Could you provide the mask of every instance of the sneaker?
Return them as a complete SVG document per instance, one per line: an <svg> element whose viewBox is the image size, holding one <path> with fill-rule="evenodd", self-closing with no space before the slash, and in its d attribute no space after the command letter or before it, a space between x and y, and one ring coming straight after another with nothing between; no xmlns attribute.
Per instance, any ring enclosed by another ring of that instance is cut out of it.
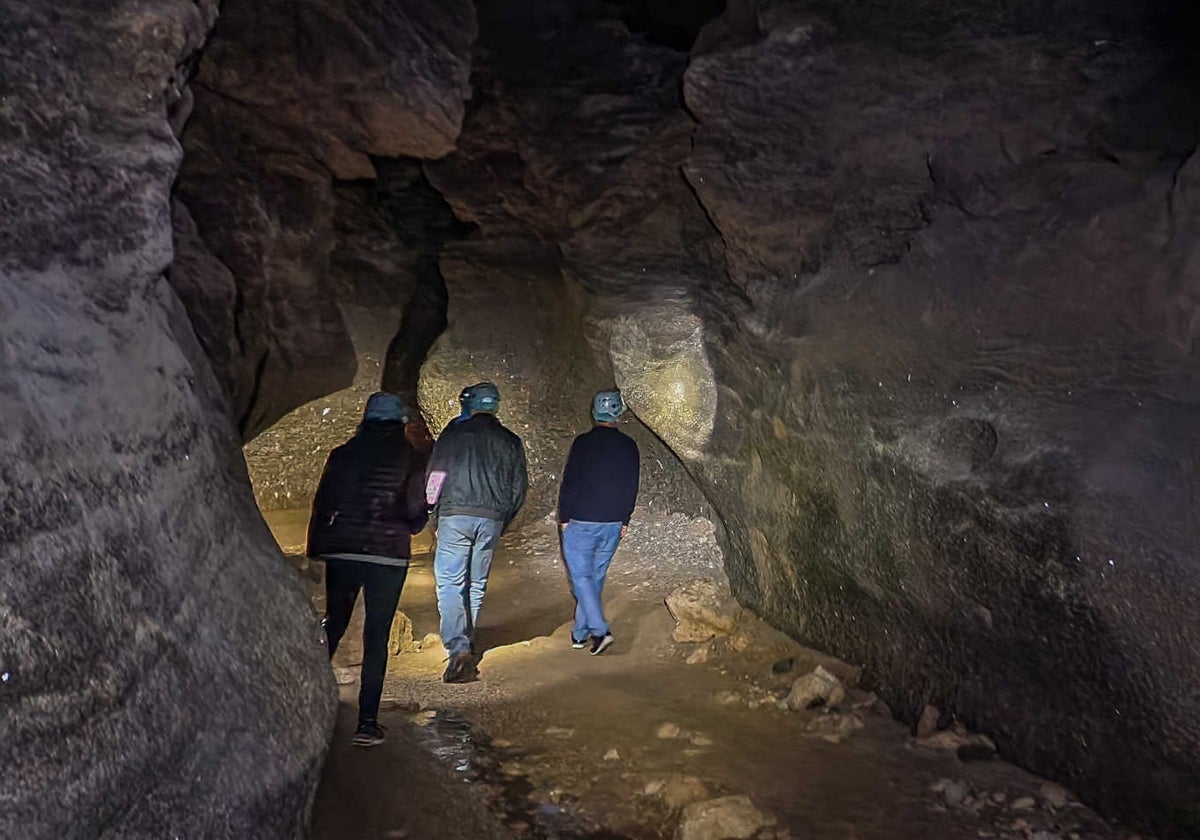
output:
<svg viewBox="0 0 1200 840"><path fill-rule="evenodd" d="M466 682L470 677L472 656L468 650L454 655L450 659L442 678L444 683L451 683Z"/></svg>
<svg viewBox="0 0 1200 840"><path fill-rule="evenodd" d="M574 649L582 649L588 646L588 639L577 639L573 637L571 639L571 647Z"/></svg>
<svg viewBox="0 0 1200 840"><path fill-rule="evenodd" d="M607 633L604 637L592 637L592 647L590 652L593 656L602 654L605 651L615 642L615 638L611 633Z"/></svg>
<svg viewBox="0 0 1200 840"><path fill-rule="evenodd" d="M385 728L374 721L366 721L359 724L352 740L353 746L366 747L376 746L385 742Z"/></svg>

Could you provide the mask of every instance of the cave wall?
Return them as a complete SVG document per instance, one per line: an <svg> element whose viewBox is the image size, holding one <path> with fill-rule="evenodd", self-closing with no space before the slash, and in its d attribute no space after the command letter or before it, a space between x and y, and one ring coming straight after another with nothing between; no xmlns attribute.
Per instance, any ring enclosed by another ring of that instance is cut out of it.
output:
<svg viewBox="0 0 1200 840"><path fill-rule="evenodd" d="M0 38L0 215L0 530L0 836L28 838L301 838L333 722L336 698L317 619L255 510L226 403L176 294L162 276L173 256L169 190L181 157L167 111L178 105L189 62L218 12L214 2L37 3L6 2Z"/></svg>
<svg viewBox="0 0 1200 840"><path fill-rule="evenodd" d="M1198 101L1184 72L1158 42L1055 42L1026 36L965 41L951 50L904 52L873 42L840 41L827 23L804 10L775 8L756 47L719 48L694 58L685 77L684 98L699 125L685 175L725 242L729 276L751 302L733 321L737 333L708 345L723 397L701 471L734 543L728 570L739 598L798 636L863 664L907 718L930 702L993 735L1006 755L1070 783L1112 811L1195 832L1200 786L1195 680L1200 674L1197 460L1200 456L1200 284L1195 152Z"/></svg>
<svg viewBox="0 0 1200 840"><path fill-rule="evenodd" d="M354 347L338 307L339 289L329 263L338 243L338 181L372 180L378 174L372 156L434 158L453 150L467 96L475 11L468 0L449 2L362 0L347 4L318 0L227 0L196 72L194 104L183 137L185 157L175 192L178 259L170 275L226 390L243 439L250 440L297 406L351 385L356 363Z"/></svg>
<svg viewBox="0 0 1200 840"><path fill-rule="evenodd" d="M335 308L354 346L356 372L351 385L320 397L293 410L246 444L243 450L260 510L309 507L329 452L356 432L367 398L381 388L408 396L419 416L412 432L422 440L416 380L427 350L446 324L446 294L438 263L443 244L468 232L454 217L442 196L427 183L420 161L407 158L373 158L376 178L337 182L334 188L333 243L326 274Z"/></svg>
<svg viewBox="0 0 1200 840"><path fill-rule="evenodd" d="M1197 98L1193 68L1156 26L1167 4L1064 5L1047 16L1030 4L974 4L893 27L902 4L819 4L738 2L700 34L690 57L634 33L613 14L565 1L538 5L482 3L475 94L456 152L426 168L457 214L478 224L483 243L536 242L546 280L495 288L488 269L464 270L443 344L461 359L503 357L485 327L508 306L567 307L560 319L577 318L596 367L614 376L640 418L681 458L725 524L728 570L738 598L802 640L856 662L906 720L928 703L994 736L1006 756L1071 785L1096 805L1167 832L1196 833L1200 780L1197 696L1200 572L1196 562L1200 387L1196 180ZM521 411L534 425L558 422L557 394L546 394Z"/></svg>

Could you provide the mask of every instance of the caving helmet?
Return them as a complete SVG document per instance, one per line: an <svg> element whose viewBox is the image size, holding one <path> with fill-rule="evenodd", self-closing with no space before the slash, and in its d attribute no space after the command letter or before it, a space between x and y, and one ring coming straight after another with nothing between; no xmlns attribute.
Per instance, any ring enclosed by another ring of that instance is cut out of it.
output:
<svg viewBox="0 0 1200 840"><path fill-rule="evenodd" d="M614 422L625 412L626 407L622 399L620 391L616 389L598 391L593 398L592 405L592 415L594 420L601 423Z"/></svg>
<svg viewBox="0 0 1200 840"><path fill-rule="evenodd" d="M366 404L362 423L379 422L397 422L406 423L409 418L409 411L404 399L399 395L387 392L376 392L370 396Z"/></svg>
<svg viewBox="0 0 1200 840"><path fill-rule="evenodd" d="M460 400L465 411L470 412L479 412L494 413L498 410L500 395L497 387L494 383L485 381L468 387L460 395Z"/></svg>

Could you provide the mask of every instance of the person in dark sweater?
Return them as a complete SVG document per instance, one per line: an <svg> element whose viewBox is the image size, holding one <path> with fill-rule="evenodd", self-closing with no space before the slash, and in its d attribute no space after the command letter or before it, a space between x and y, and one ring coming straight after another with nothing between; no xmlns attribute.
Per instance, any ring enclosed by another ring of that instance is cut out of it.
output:
<svg viewBox="0 0 1200 840"><path fill-rule="evenodd" d="M326 561L327 608L324 622L329 655L332 659L349 623L360 589L364 592L365 615L358 726L352 742L360 747L381 744L385 737L377 717L387 662L389 637L411 556L411 536L425 527L427 516L424 494L425 458L415 450L406 437L407 408L400 396L380 392L369 397L362 423L353 437L330 453L315 496L308 531L308 555Z"/></svg>
<svg viewBox="0 0 1200 840"><path fill-rule="evenodd" d="M601 597L609 565L621 539L625 536L637 499L640 474L640 458L637 444L617 428L617 422L626 409L618 389L597 392L592 403L593 429L575 438L569 453L560 490L558 513L562 537L563 554L577 605L571 645L578 650L586 647L590 638L592 655L601 654L615 642L604 614Z"/></svg>

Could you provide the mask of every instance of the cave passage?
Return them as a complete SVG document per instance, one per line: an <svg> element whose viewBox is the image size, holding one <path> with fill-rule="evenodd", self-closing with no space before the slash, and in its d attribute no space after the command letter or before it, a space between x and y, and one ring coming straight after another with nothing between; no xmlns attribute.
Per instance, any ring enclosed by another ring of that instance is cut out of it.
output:
<svg viewBox="0 0 1200 840"><path fill-rule="evenodd" d="M6 1L0 37L0 737L0 838L558 837L565 838L1187 838L1200 836L1200 108L1197 12L1186 0L920 0L545 0L120 0ZM418 408L408 434L423 450L457 411L460 388L485 379L501 389L500 420L523 439L531 482L525 506L500 545L479 629L479 680L444 684L428 530L420 536L392 632L380 748L352 749L361 614L330 666L321 625L323 567L304 556L308 510L328 452L355 433L368 395L383 388ZM617 643L601 657L571 649L572 600L553 514L568 447L588 426L592 393L616 385L631 409L621 426L641 447L642 490L604 591Z"/></svg>

